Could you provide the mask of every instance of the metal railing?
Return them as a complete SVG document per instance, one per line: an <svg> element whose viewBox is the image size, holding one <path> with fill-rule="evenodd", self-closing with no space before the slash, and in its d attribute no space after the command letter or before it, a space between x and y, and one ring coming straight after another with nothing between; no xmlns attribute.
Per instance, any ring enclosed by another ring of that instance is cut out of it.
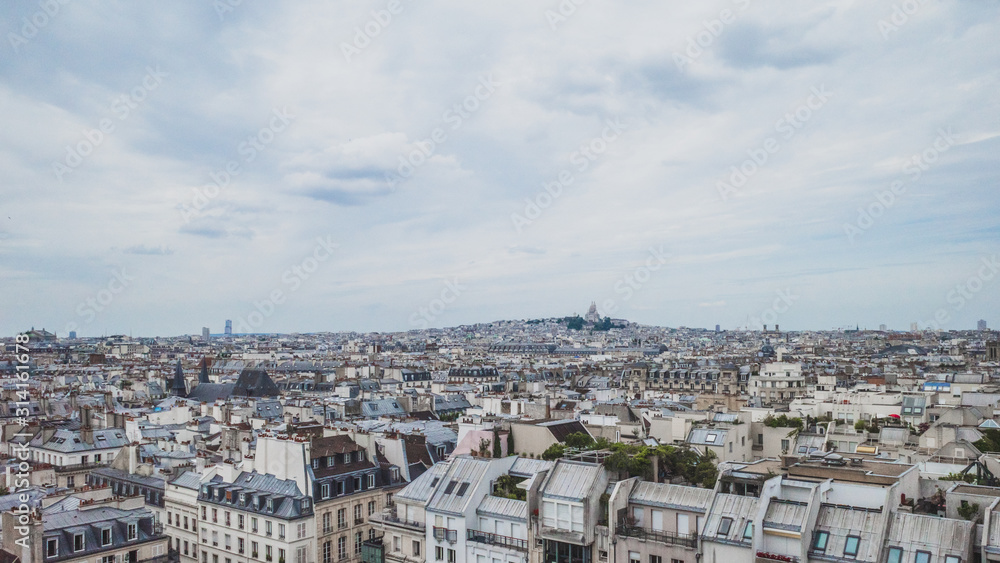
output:
<svg viewBox="0 0 1000 563"><path fill-rule="evenodd" d="M457 541L457 530L453 530L441 527L433 527L433 534L435 539L440 540L445 540L449 542L453 543Z"/></svg>
<svg viewBox="0 0 1000 563"><path fill-rule="evenodd" d="M475 542L505 547L525 552L528 552L528 540L516 538L470 529L467 532L467 540Z"/></svg>
<svg viewBox="0 0 1000 563"><path fill-rule="evenodd" d="M389 523L420 530L426 530L426 523L411 521L397 517L395 514L385 514L379 515L377 514L372 517L373 520L380 520L385 523Z"/></svg>
<svg viewBox="0 0 1000 563"><path fill-rule="evenodd" d="M672 545L678 545L694 548L698 545L696 536L688 534L679 534L671 532L652 530L638 526L634 526L620 523L616 532L623 536L649 540Z"/></svg>

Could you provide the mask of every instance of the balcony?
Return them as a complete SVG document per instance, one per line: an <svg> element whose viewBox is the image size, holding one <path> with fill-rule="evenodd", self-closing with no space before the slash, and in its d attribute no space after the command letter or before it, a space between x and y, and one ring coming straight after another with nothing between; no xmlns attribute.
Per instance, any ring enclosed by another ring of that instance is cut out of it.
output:
<svg viewBox="0 0 1000 563"><path fill-rule="evenodd" d="M364 518L360 518L356 517L354 519L354 525L357 526L363 525L365 522Z"/></svg>
<svg viewBox="0 0 1000 563"><path fill-rule="evenodd" d="M371 517L371 522L377 522L381 521L383 523L409 529L415 531L422 532L426 530L426 524L422 522L417 522L399 518L394 514L386 514L378 515L376 514Z"/></svg>
<svg viewBox="0 0 1000 563"><path fill-rule="evenodd" d="M57 473L65 473L85 471L101 467L107 467L107 464L101 463L87 462L77 464L58 466L54 466L54 471Z"/></svg>
<svg viewBox="0 0 1000 563"><path fill-rule="evenodd" d="M687 534L678 534L670 532L652 530L637 526L632 526L621 523L617 528L617 533L623 536L635 538L672 545L695 548L697 544L696 536Z"/></svg>
<svg viewBox="0 0 1000 563"><path fill-rule="evenodd" d="M528 544L527 540L494 534L471 529L467 531L467 540L490 545L505 547L528 553Z"/></svg>
<svg viewBox="0 0 1000 563"><path fill-rule="evenodd" d="M457 542L457 530L453 530L441 527L433 527L433 534L435 539L440 540L444 540L453 543Z"/></svg>
<svg viewBox="0 0 1000 563"><path fill-rule="evenodd" d="M761 551L756 552L756 563L773 563L777 562L786 563L799 563L800 559L796 556L790 556Z"/></svg>

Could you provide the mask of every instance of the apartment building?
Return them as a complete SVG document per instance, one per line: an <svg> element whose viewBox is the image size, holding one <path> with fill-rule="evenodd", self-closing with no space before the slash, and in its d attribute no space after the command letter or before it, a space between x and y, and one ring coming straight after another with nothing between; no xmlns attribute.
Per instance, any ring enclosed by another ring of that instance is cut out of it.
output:
<svg viewBox="0 0 1000 563"><path fill-rule="evenodd" d="M402 484L398 468L392 468L383 472L366 450L347 435L340 435L313 439L309 448L310 466L313 476L312 486L316 517L316 544L315 561L322 563L357 561L361 556L364 541L375 539L375 532L368 519L379 513L391 502L392 493Z"/></svg>
<svg viewBox="0 0 1000 563"><path fill-rule="evenodd" d="M199 518L198 497L202 482L205 478L214 476L214 471L203 474L192 472L185 472L165 484L164 501L164 511L167 515L163 519L165 533L168 537L173 548L177 554L179 563L198 563L199 559Z"/></svg>
<svg viewBox="0 0 1000 563"><path fill-rule="evenodd" d="M167 563L168 539L159 528L151 511L142 507L142 500L135 496L134 506L121 508L122 502L87 502L74 498L77 508L69 509L70 503L61 502L35 513L26 514L27 520L11 511L4 512L2 520L4 554L0 553L0 560L30 563Z"/></svg>
<svg viewBox="0 0 1000 563"><path fill-rule="evenodd" d="M243 471L231 482L226 482L220 474L200 486L198 497L199 554L201 563L315 563L315 540L314 511L312 497L302 492L294 479L278 479L274 475Z"/></svg>
<svg viewBox="0 0 1000 563"><path fill-rule="evenodd" d="M764 404L789 403L796 398L805 395L807 390L801 364L788 362L763 363L758 373L750 376L749 392L754 397L759 397Z"/></svg>

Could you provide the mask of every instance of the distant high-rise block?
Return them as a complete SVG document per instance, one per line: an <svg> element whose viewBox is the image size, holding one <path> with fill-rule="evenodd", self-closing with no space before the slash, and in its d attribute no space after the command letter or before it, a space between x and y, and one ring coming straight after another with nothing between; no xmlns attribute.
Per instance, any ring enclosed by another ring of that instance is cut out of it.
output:
<svg viewBox="0 0 1000 563"><path fill-rule="evenodd" d="M985 320L979 320L977 324L977 329L981 331L983 331L987 330L987 321Z"/></svg>
<svg viewBox="0 0 1000 563"><path fill-rule="evenodd" d="M885 324L880 324L879 326L879 330L884 332L885 331L887 330L887 325Z"/></svg>
<svg viewBox="0 0 1000 563"><path fill-rule="evenodd" d="M720 326L721 325L717 324L715 326L715 332L720 332Z"/></svg>
<svg viewBox="0 0 1000 563"><path fill-rule="evenodd" d="M918 323L914 322L912 322L910 326L910 328L911 332L915 332L918 331Z"/></svg>
<svg viewBox="0 0 1000 563"><path fill-rule="evenodd" d="M207 342L210 338L210 329L207 327L203 327L202 330L202 336L203 340Z"/></svg>
<svg viewBox="0 0 1000 563"><path fill-rule="evenodd" d="M69 338L72 339L76 339L77 337L77 332L75 331L70 331L69 334Z"/></svg>
<svg viewBox="0 0 1000 563"><path fill-rule="evenodd" d="M232 321L230 320L226 320L225 323L225 335L230 336L232 335Z"/></svg>

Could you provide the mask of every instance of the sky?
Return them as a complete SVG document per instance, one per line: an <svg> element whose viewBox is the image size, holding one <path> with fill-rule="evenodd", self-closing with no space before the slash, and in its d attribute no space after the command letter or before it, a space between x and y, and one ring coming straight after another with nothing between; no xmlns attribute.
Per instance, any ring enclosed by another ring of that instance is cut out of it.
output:
<svg viewBox="0 0 1000 563"><path fill-rule="evenodd" d="M395 331L494 321L584 314L592 301L604 315L652 325L733 329L778 324L784 330L860 327L973 329L980 318L1000 327L1000 40L1000 1L773 2L730 0L693 3L583 0L282 2L211 0L145 3L44 0L3 3L0 54L0 284L0 335L35 328L83 336L221 333L228 318L237 332Z"/></svg>

